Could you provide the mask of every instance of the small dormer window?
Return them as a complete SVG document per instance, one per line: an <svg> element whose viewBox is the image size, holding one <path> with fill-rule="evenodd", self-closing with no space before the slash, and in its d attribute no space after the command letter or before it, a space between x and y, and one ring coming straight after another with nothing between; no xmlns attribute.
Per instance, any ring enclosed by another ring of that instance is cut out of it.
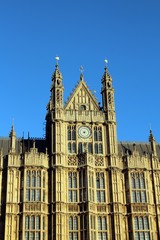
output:
<svg viewBox="0 0 160 240"><path fill-rule="evenodd" d="M79 110L83 111L86 110L86 106L85 105L81 105L79 109Z"/></svg>

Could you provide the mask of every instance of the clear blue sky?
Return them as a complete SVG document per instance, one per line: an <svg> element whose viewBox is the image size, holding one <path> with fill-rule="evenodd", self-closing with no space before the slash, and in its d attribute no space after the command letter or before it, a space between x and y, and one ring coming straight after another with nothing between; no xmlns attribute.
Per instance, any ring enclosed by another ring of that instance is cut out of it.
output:
<svg viewBox="0 0 160 240"><path fill-rule="evenodd" d="M45 120L46 108L50 95L51 76L55 67L55 57L57 54L60 58L59 65L62 73L65 89L65 99L67 98L79 79L80 72L79 69L81 64L84 68L84 77L90 89L97 92L98 101L101 101L100 89L101 87L101 80L104 70L104 60L106 57L109 61L108 65L109 71L113 79L113 83L115 90L115 99L117 119L118 140L129 141L148 141L150 125L157 141L160 142L160 115L159 111L160 95L160 0L91 0L83 0L79 1L71 0L61 0L57 1L53 0L39 1L35 0L21 1L5 1L0 1L0 136L8 136L11 128L13 117L16 132L18 137L21 137L24 132L26 138L29 130L31 137L42 137L44 133L43 124Z"/></svg>

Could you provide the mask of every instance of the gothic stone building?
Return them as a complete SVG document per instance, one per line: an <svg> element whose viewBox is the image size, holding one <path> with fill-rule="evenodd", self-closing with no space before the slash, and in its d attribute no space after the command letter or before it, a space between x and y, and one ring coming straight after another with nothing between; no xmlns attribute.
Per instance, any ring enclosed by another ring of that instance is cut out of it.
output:
<svg viewBox="0 0 160 240"><path fill-rule="evenodd" d="M46 122L46 139L18 139L13 126L9 138L0 138L0 240L112 240L160 240L160 145L156 144L151 131L148 143L134 143L118 142L116 134L116 116L114 104L114 90L112 86L112 79L106 66L101 82L102 106L101 108L94 96L87 87L82 74L76 88L64 106L63 99L64 90L61 73L57 64L52 77L51 94L47 107Z"/></svg>

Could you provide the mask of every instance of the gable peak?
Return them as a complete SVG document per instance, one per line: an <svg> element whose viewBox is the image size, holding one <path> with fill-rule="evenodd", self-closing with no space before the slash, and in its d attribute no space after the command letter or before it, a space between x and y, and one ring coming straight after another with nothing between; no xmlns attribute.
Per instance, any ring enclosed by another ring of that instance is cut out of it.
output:
<svg viewBox="0 0 160 240"><path fill-rule="evenodd" d="M73 109L78 110L80 106L84 105L89 106L85 108L87 109L90 110L90 103L92 106L92 110L99 110L99 105L95 96L91 91L84 80L83 76L81 73L80 77L82 77L78 82L78 83L72 91L70 95L67 100L65 108L68 109Z"/></svg>

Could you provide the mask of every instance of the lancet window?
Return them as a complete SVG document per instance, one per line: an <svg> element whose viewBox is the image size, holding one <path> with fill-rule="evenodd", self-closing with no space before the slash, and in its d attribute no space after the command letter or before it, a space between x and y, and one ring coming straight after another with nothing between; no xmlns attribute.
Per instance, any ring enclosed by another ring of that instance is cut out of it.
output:
<svg viewBox="0 0 160 240"><path fill-rule="evenodd" d="M134 226L135 234L134 232L135 236L135 240L142 240L140 239L146 240L150 240L149 227L148 217L146 216L138 216L134 217Z"/></svg>
<svg viewBox="0 0 160 240"><path fill-rule="evenodd" d="M141 173L135 172L133 173L131 173L131 179L132 195L132 202L146 202L147 200L146 195L146 191L145 180L144 173L140 172Z"/></svg>
<svg viewBox="0 0 160 240"><path fill-rule="evenodd" d="M94 201L94 174L91 170L89 173L89 199L90 201Z"/></svg>
<svg viewBox="0 0 160 240"><path fill-rule="evenodd" d="M80 216L80 240L88 239L87 238L87 224L88 222L87 215L84 214Z"/></svg>
<svg viewBox="0 0 160 240"><path fill-rule="evenodd" d="M92 240L96 240L96 217L93 215L91 215L90 218L90 222L91 234L91 238Z"/></svg>
<svg viewBox="0 0 160 240"><path fill-rule="evenodd" d="M68 147L68 153L76 153L76 126L74 125L69 125L67 128L67 133Z"/></svg>
<svg viewBox="0 0 160 240"><path fill-rule="evenodd" d="M98 216L98 240L107 240L107 228L106 217L104 216Z"/></svg>
<svg viewBox="0 0 160 240"><path fill-rule="evenodd" d="M69 219L69 240L78 240L78 217L76 216L70 216Z"/></svg>
<svg viewBox="0 0 160 240"><path fill-rule="evenodd" d="M25 233L25 240L45 240L46 238L46 218L45 216L35 215L28 215L26 216L25 217L25 225L24 229Z"/></svg>
<svg viewBox="0 0 160 240"><path fill-rule="evenodd" d="M96 186L97 198L97 202L105 202L105 188L104 173L102 172L98 173L96 173Z"/></svg>
<svg viewBox="0 0 160 240"><path fill-rule="evenodd" d="M81 169L81 171L79 173L79 190L80 198L80 202L85 201L87 200L87 196L86 185L86 171L85 169Z"/></svg>
<svg viewBox="0 0 160 240"><path fill-rule="evenodd" d="M32 215L30 216L26 216L25 219L25 240L34 240L34 239L38 240L42 239L40 237L40 216L38 215L36 216Z"/></svg>
<svg viewBox="0 0 160 240"><path fill-rule="evenodd" d="M77 173L75 172L69 172L68 175L68 198L69 202L76 202L78 201L77 197L78 199L77 192L78 192L77 185Z"/></svg>
<svg viewBox="0 0 160 240"><path fill-rule="evenodd" d="M43 176L42 173L39 169L38 171L32 170L28 170L26 173L26 198L25 198L27 202L33 202L37 201L37 202L41 201L45 201L45 181L46 181L45 177L45 173L43 171Z"/></svg>
<svg viewBox="0 0 160 240"><path fill-rule="evenodd" d="M97 154L103 154L103 150L102 137L102 127L94 127L94 153Z"/></svg>

